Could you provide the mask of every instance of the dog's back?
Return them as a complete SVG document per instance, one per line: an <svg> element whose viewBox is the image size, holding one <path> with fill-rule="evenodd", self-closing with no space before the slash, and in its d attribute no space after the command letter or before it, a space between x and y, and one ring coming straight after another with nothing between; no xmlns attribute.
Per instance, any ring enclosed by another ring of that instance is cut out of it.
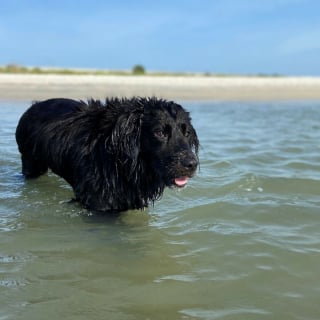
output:
<svg viewBox="0 0 320 320"><path fill-rule="evenodd" d="M24 113L19 122L16 131L16 139L22 159L22 172L26 177L31 178L37 177L48 170L48 165L43 157L37 157L35 148L38 144L37 142L41 136L43 127L51 123L53 123L65 118L69 114L82 110L85 105L84 103L70 99L58 98L35 103Z"/></svg>

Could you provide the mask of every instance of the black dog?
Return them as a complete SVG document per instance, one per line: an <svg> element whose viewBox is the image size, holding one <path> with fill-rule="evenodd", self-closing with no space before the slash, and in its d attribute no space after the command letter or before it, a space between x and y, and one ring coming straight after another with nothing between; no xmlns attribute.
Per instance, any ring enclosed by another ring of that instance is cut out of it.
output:
<svg viewBox="0 0 320 320"><path fill-rule="evenodd" d="M73 187L77 200L87 208L99 211L122 211L132 209L142 209L152 202L160 198L166 186L183 187L194 174L198 164L198 152L199 142L188 113L179 104L155 98L143 98L121 99L107 99L105 103L95 100L86 102L67 99L52 99L34 104L22 115L16 131L16 138L22 158L22 172L28 178L34 178L43 174L50 168L53 172L62 177Z"/></svg>

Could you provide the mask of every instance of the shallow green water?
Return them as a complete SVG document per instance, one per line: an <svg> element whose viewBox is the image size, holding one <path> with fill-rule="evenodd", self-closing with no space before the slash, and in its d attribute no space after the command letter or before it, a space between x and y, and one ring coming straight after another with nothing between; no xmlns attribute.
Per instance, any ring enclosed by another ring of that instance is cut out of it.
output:
<svg viewBox="0 0 320 320"><path fill-rule="evenodd" d="M143 212L129 212L117 217L90 217L78 205L68 202L73 192L63 180L51 174L25 183L20 174L20 161L14 138L15 125L28 104L9 102L0 102L0 319L243 319L320 319L320 102L244 103L185 103L191 112L201 143L201 170L183 191L167 190L155 207Z"/></svg>

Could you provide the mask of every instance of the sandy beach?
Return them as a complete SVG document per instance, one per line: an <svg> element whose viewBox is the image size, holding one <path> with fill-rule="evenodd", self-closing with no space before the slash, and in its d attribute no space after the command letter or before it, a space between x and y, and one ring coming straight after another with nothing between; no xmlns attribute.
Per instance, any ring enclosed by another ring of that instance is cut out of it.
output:
<svg viewBox="0 0 320 320"><path fill-rule="evenodd" d="M0 100L36 100L54 97L66 97L78 99L97 98L102 99L113 96L156 96L169 99L184 100L281 100L315 100L320 99L320 77L240 77L186 76L114 76L74 75L51 75L0 74Z"/></svg>

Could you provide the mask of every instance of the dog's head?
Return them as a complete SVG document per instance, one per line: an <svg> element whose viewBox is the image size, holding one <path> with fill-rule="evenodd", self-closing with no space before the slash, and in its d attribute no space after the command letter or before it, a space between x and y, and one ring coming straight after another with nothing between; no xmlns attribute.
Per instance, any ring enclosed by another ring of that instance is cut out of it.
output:
<svg viewBox="0 0 320 320"><path fill-rule="evenodd" d="M115 155L118 166L119 173L127 179L135 182L139 184L148 182L148 186L152 185L155 190L160 194L165 186L172 187L172 186L183 187L187 184L189 178L193 177L198 165L198 153L199 143L196 132L191 123L191 119L188 112L183 109L183 107L173 102L155 98L135 98L130 100L113 100L108 102L109 108L113 108L113 104L117 105L121 104L121 108L114 108L118 112L123 111L118 117L112 132L110 145L111 153Z"/></svg>
<svg viewBox="0 0 320 320"><path fill-rule="evenodd" d="M187 183L189 178L193 177L198 165L198 153L199 143L196 132L191 123L191 119L188 113L178 104L159 99L152 98L144 102L144 109L140 139L141 143L141 152L142 156L152 170L165 186L169 186L184 187Z"/></svg>

